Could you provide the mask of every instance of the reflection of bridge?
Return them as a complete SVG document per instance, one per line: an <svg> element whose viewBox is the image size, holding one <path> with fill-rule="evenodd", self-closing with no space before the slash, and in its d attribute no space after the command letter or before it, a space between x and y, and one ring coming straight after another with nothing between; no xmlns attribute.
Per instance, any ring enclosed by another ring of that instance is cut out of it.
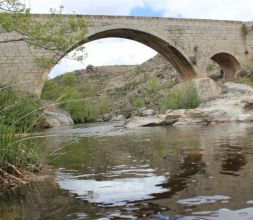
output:
<svg viewBox="0 0 253 220"><path fill-rule="evenodd" d="M89 24L88 33L82 42L77 42L72 48L72 50L84 43L102 38L115 37L124 38L134 40L144 44L152 48L168 59L181 75L182 78L205 77L208 64L211 59L218 63L223 70L227 79L233 78L241 68L248 68L253 58L253 23L247 23L236 21L201 20L191 19L156 18L136 17L111 16L85 16ZM31 81L31 85L28 86L24 84L21 89L25 90L37 95L40 95L42 88L51 68L47 70L41 68L36 61L36 57L47 56L52 56L47 52L40 49L30 47L23 41L14 41L7 43L0 45L2 53L0 59L0 80L16 82L25 81ZM0 39L14 40L20 38L19 34L15 33L0 33ZM46 15L34 15L42 19L47 19Z"/></svg>

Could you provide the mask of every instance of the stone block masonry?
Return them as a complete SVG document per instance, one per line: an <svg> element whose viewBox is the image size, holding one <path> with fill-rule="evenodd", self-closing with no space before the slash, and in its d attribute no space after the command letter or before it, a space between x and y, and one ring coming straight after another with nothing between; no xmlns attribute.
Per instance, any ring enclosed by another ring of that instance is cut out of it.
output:
<svg viewBox="0 0 253 220"><path fill-rule="evenodd" d="M112 37L116 37L134 40L144 44L154 49L168 60L177 70L183 79L201 78L207 76L206 71L208 64L211 59L218 63L228 79L234 78L241 69L251 68L253 63L253 23L249 22L212 20L194 19L179 19L171 18L111 16L84 16L88 24L88 33L82 42L77 42L71 49L76 48L84 43L104 38ZM15 32L8 33L2 32L0 35L0 49L2 53L0 57L0 79L2 84L8 83L19 84L19 89L26 91L39 97L48 75L54 66L47 69L41 67L38 62L38 57L43 57L54 58L50 52L37 48L31 47L25 42L21 40L23 36ZM48 18L48 15L33 15L34 19L44 20ZM246 35L243 35L242 30L243 27L248 30ZM8 44L3 42L8 40Z"/></svg>

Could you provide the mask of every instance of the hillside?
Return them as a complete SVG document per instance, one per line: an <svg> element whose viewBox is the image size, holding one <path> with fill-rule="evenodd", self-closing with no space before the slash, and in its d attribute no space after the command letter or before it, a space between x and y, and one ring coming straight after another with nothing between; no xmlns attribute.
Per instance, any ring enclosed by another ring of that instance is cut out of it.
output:
<svg viewBox="0 0 253 220"><path fill-rule="evenodd" d="M108 112L114 115L124 114L127 118L136 110L145 107L154 109L156 112L165 110L164 105L170 89L181 81L180 76L171 64L160 55L157 55L140 65L127 66L107 66L95 67L90 65L85 69L67 73L47 82L43 90L42 98L55 101L61 96L61 101L66 103L60 106L71 114L75 122L84 122L96 120L100 116ZM209 68L211 73L219 72L212 63L212 68ZM72 102L68 100L79 100L82 99L86 101L78 103Z"/></svg>
<svg viewBox="0 0 253 220"><path fill-rule="evenodd" d="M128 105L126 106L137 104L135 100L139 100L139 105L146 106L157 106L161 100L167 93L169 89L180 81L179 75L169 62L159 55L158 55L140 65L130 66L105 66L97 67L89 66L85 69L76 71L68 74L74 75L77 80L78 86L80 89L88 86L89 87L96 91L96 96L103 97L107 97L113 105L114 109L118 110L123 106ZM55 82L59 85L63 75L54 79Z"/></svg>

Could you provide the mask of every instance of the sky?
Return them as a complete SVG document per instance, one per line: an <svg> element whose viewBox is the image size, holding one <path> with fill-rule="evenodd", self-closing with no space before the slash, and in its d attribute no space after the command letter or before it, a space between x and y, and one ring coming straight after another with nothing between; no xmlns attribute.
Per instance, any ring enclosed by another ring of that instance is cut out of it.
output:
<svg viewBox="0 0 253 220"><path fill-rule="evenodd" d="M187 18L215 19L224 20L234 20L253 21L253 0L70 0L24 0L27 4L32 9L32 13L48 13L50 8L57 8L62 5L64 6L64 13L70 13L74 12L78 14L89 15L113 15L136 16L147 16L164 17ZM102 39L85 44L87 56L83 64L66 59L64 59L51 72L50 77L53 77L57 75L77 69L81 69L90 64L96 66L104 65L139 64L154 56L156 52L149 48L139 43L133 41L122 39L115 39ZM118 50L118 54L114 52Z"/></svg>

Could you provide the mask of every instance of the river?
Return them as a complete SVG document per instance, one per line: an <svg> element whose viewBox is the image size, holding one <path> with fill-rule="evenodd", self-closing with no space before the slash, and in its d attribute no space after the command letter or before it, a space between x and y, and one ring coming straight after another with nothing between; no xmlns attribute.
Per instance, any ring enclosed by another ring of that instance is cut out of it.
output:
<svg viewBox="0 0 253 220"><path fill-rule="evenodd" d="M225 124L209 126L160 127L127 129L118 127L113 124L93 124L81 125L71 128L53 129L45 131L45 135L55 135L46 138L41 143L42 147L48 148L52 151L62 148L50 162L55 170L55 178L49 179L43 182L32 183L0 195L0 220L24 219L26 220L41 219L63 220L68 219L98 219L102 220L113 219L154 219L163 220L170 219L189 220L202 219L227 220L253 219L253 124Z"/></svg>

